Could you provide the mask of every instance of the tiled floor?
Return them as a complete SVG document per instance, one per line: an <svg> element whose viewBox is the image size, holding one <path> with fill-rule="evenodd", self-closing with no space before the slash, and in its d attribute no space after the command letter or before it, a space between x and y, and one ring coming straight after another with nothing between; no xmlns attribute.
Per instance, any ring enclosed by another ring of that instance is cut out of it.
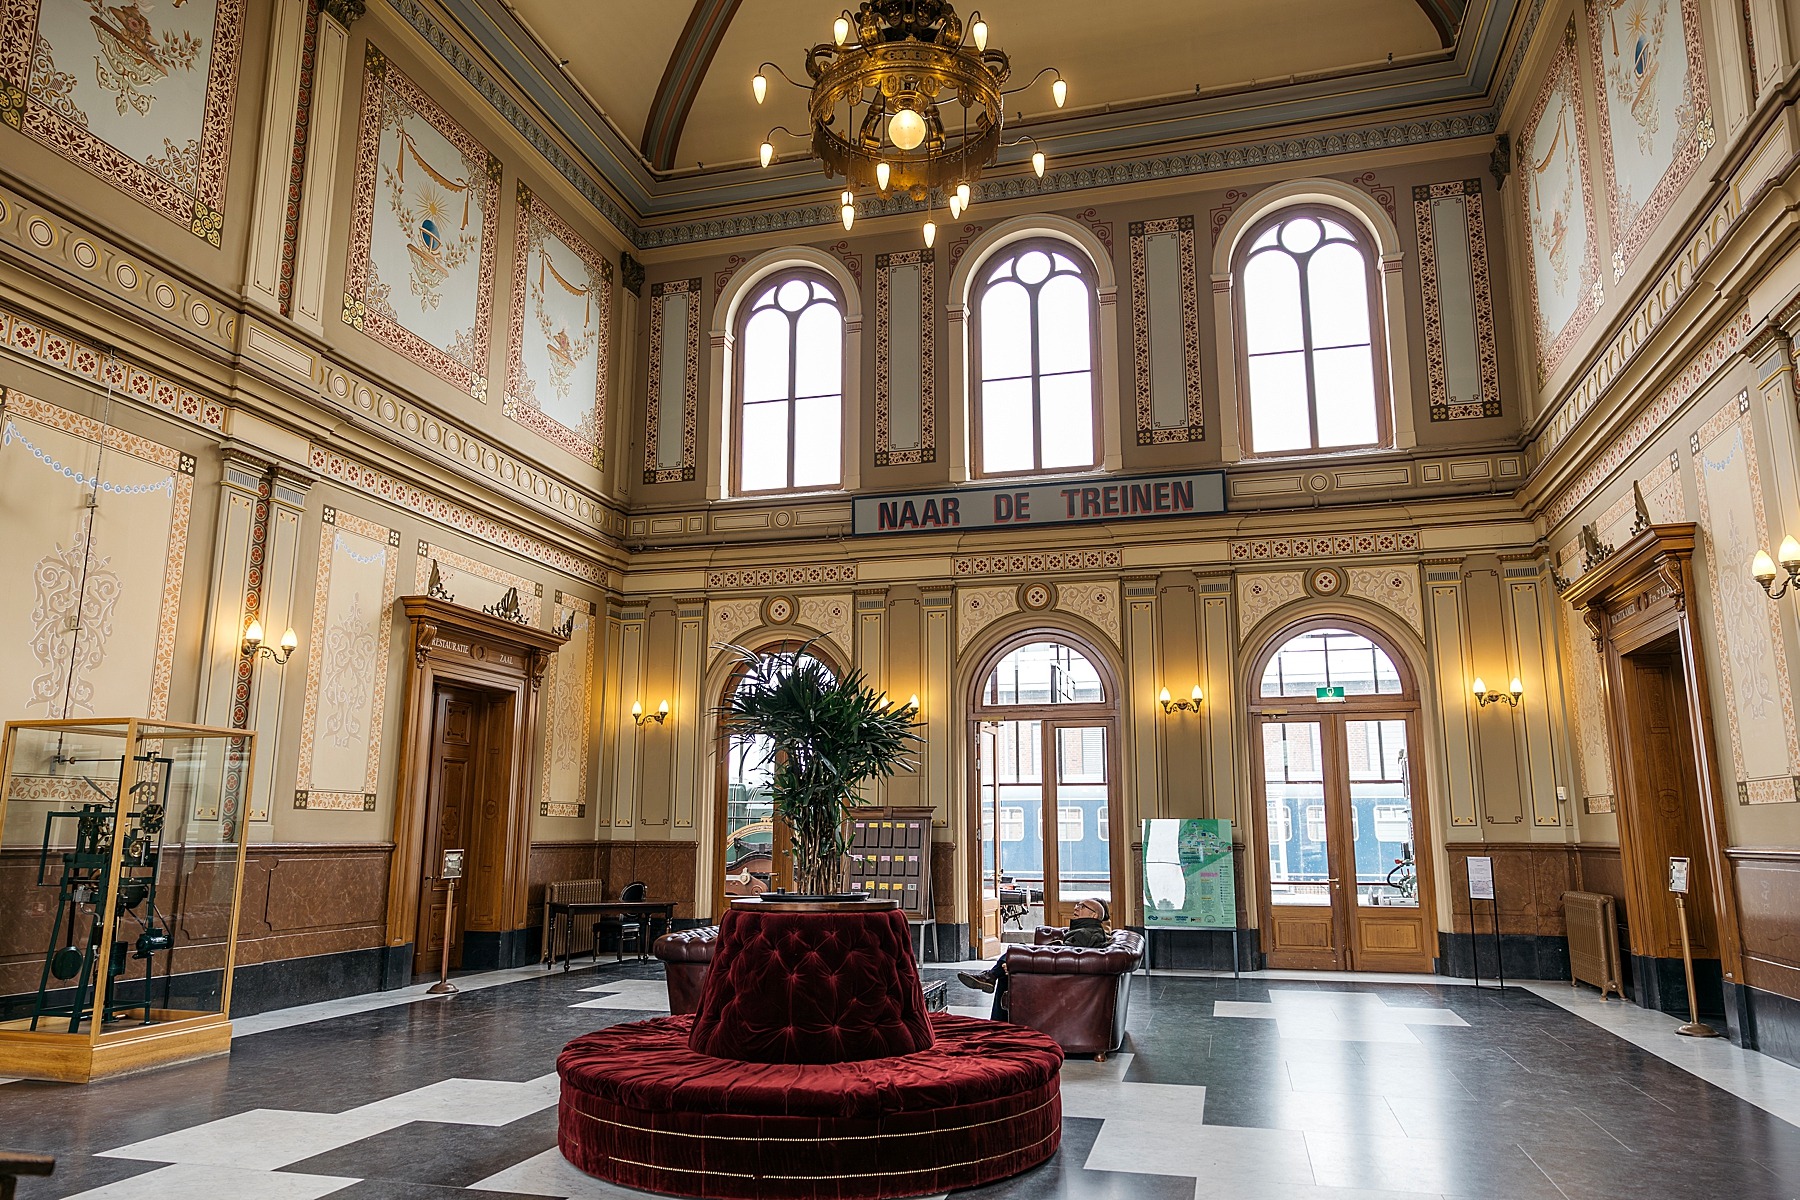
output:
<svg viewBox="0 0 1800 1200"><path fill-rule="evenodd" d="M1663 1200L1800 1200L1800 1071L1724 1044L1676 1039L1672 1020L1555 984L1498 992L1451 984L1288 977L1157 977L1136 980L1126 1051L1103 1063L1072 1059L1064 1068L1065 1140L1056 1158L1031 1173L963 1196L1011 1200L1423 1200L1429 1197L1588 1200L1641 1197ZM241 1020L231 1057L81 1088L16 1081L0 1085L0 1147L57 1154L55 1177L22 1182L20 1200L81 1196L123 1200L372 1200L498 1200L504 1196L610 1200L641 1195L608 1186L569 1167L555 1150L555 1052L579 1032L663 1011L660 966L630 963L562 974L529 969L464 979L460 996L428 1000L415 988ZM952 1009L985 1015L987 998L953 985Z"/></svg>

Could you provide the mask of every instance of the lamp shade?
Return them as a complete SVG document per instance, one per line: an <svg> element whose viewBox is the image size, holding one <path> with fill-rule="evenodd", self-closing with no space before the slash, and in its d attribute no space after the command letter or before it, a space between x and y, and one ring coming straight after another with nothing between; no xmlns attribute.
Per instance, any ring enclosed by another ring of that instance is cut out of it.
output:
<svg viewBox="0 0 1800 1200"><path fill-rule="evenodd" d="M766 97L767 85L766 76L759 72L753 77L752 84L754 98L759 105L763 103Z"/></svg>
<svg viewBox="0 0 1800 1200"><path fill-rule="evenodd" d="M1759 549L1754 555L1751 574L1755 580L1766 582L1774 580L1777 574L1776 566L1774 561L1766 550Z"/></svg>
<svg viewBox="0 0 1800 1200"><path fill-rule="evenodd" d="M915 150L924 140L926 132L926 126L922 117L912 109L903 108L897 110L890 116L888 124L888 137L896 147L904 151Z"/></svg>

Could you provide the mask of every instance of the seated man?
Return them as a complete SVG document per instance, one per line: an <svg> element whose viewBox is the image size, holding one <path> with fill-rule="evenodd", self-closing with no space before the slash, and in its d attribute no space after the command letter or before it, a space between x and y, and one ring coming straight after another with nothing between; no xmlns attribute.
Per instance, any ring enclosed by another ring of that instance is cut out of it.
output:
<svg viewBox="0 0 1800 1200"><path fill-rule="evenodd" d="M1078 947L1101 948L1108 944L1111 934L1107 924L1110 913L1108 901L1098 898L1084 898L1074 905L1070 924L1066 932L1059 940L1060 944ZM992 1018L1003 1020L1006 1014L1006 994L1008 982L1006 954L1002 953L992 966L982 973L958 972L958 981L973 989L994 994Z"/></svg>

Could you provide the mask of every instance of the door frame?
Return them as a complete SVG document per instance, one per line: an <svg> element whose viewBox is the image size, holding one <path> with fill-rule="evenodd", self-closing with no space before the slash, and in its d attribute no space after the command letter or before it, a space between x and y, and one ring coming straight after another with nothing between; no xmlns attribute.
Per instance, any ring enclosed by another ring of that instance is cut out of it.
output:
<svg viewBox="0 0 1800 1200"><path fill-rule="evenodd" d="M1351 886L1332 898L1332 927L1338 965L1319 970L1393 970L1388 964L1357 964L1355 929L1358 905L1354 893L1354 842L1349 794L1346 725L1353 720L1405 719L1407 726L1407 760L1419 913L1423 920L1422 952L1435 961L1439 931L1434 869L1437 849L1428 790L1425 783L1423 704L1418 672L1390 635L1353 615L1327 613L1296 620L1274 631L1251 661L1245 687L1250 727L1257 731L1250 740L1252 794L1246 829L1247 851L1255 863L1257 919L1262 932L1272 930L1273 907L1270 888L1266 785L1261 729L1270 720L1319 724L1328 848L1351 857ZM1401 678L1400 694L1347 697L1343 704L1321 705L1295 697L1264 699L1260 691L1261 679L1273 657L1296 636L1323 629L1342 629L1369 639L1387 655ZM1339 805L1332 802L1334 783L1342 789Z"/></svg>
<svg viewBox="0 0 1800 1200"><path fill-rule="evenodd" d="M419 921L415 927L415 947L423 951L428 894L440 865L427 860L434 841L432 834L441 810L441 801L433 794L438 775L435 754L439 733L439 714L448 694L460 693L472 703L472 787L477 791L466 818L465 872L457 892L450 966L459 968L475 900L476 873L482 860L481 851L496 843L506 846L505 812L484 819L478 797L502 791L506 780L492 777L506 761L497 748L506 743L510 727L512 693L441 678L433 686L421 848ZM414 953L414 978L436 971L440 966L435 956L426 961ZM486 903L499 897L483 897Z"/></svg>
<svg viewBox="0 0 1800 1200"><path fill-rule="evenodd" d="M1118 893L1127 865L1119 847L1130 844L1131 838L1120 839L1122 795L1120 732L1122 727L1123 696L1112 663L1092 642L1074 631L1036 625L1016 630L989 648L971 678L964 747L966 794L972 799L966 814L969 877L970 949L978 958L981 947L980 915L982 911L980 773L977 751L983 722L1012 720L1041 722L1040 732L1053 751L1053 729L1057 726L1105 727L1107 731L1108 811L1108 861L1112 884L1115 925L1125 910ZM1044 642L1064 644L1091 663L1099 675L1104 699L1100 704L986 705L982 699L988 679L1005 656L1024 646ZM1044 809L1056 789L1048 778L1040 802L1039 826L1046 846L1044 861L1045 920L1051 921L1055 879L1049 865L1055 853L1047 847L1055 834L1043 826ZM1045 755L1045 771L1054 771L1054 755Z"/></svg>

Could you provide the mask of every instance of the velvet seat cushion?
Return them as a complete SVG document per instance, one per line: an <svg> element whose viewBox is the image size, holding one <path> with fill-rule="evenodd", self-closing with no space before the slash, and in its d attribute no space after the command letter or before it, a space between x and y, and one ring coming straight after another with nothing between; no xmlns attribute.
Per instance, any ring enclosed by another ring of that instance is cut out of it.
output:
<svg viewBox="0 0 1800 1200"><path fill-rule="evenodd" d="M724 913L689 1038L690 1048L700 1055L769 1064L819 1064L852 1062L915 1053L932 1045L932 1035L904 914L896 910L865 912L781 912L732 909Z"/></svg>

